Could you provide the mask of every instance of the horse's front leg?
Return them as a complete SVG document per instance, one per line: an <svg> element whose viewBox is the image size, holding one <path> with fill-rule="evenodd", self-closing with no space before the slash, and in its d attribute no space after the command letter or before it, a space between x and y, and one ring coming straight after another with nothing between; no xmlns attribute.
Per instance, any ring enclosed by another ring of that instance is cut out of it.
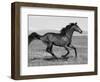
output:
<svg viewBox="0 0 100 82"><path fill-rule="evenodd" d="M61 56L61 57L65 58L70 52L69 51L68 46L66 46L64 47L67 52L66 54Z"/></svg>
<svg viewBox="0 0 100 82"><path fill-rule="evenodd" d="M74 49L75 53L75 58L77 58L77 52L76 48L72 45L69 45L70 48Z"/></svg>

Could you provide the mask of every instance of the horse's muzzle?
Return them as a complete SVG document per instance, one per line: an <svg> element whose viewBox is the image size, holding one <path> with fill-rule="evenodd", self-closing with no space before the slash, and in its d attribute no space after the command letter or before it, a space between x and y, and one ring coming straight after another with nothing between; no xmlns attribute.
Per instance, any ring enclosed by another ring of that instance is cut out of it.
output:
<svg viewBox="0 0 100 82"><path fill-rule="evenodd" d="M82 30L80 32L82 35Z"/></svg>

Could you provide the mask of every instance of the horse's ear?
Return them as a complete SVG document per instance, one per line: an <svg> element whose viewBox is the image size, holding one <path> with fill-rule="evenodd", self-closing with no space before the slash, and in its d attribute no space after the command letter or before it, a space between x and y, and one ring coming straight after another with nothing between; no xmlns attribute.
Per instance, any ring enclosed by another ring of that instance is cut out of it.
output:
<svg viewBox="0 0 100 82"><path fill-rule="evenodd" d="M77 25L77 22L75 22L75 25Z"/></svg>

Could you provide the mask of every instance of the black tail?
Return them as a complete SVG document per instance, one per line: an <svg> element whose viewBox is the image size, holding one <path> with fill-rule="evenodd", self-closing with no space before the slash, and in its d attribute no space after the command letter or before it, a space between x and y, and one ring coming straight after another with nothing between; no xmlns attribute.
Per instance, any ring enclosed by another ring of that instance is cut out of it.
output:
<svg viewBox="0 0 100 82"><path fill-rule="evenodd" d="M31 33L28 37L28 44L30 44L32 40L36 39L40 39L41 36L35 32Z"/></svg>

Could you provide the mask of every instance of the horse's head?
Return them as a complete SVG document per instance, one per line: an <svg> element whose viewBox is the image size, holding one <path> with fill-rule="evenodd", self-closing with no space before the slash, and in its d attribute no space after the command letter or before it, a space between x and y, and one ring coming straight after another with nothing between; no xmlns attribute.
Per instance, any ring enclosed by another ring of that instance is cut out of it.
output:
<svg viewBox="0 0 100 82"><path fill-rule="evenodd" d="M78 23L73 23L72 27L71 28L75 31L81 33L82 33L82 31L77 24Z"/></svg>
<svg viewBox="0 0 100 82"><path fill-rule="evenodd" d="M70 24L63 28L62 28L60 32L61 32L61 35L66 35L66 33L70 32L68 31L76 31L80 33L82 33L82 31L77 24L78 23L70 23ZM72 29L73 30L71 30L71 29Z"/></svg>

